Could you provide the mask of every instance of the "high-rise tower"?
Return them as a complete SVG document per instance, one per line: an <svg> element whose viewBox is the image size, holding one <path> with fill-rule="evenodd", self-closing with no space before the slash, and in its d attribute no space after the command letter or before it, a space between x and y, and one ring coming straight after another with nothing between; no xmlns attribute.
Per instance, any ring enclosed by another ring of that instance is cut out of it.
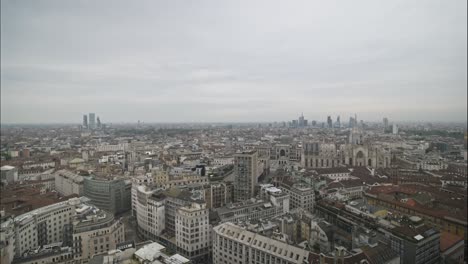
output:
<svg viewBox="0 0 468 264"><path fill-rule="evenodd" d="M83 128L88 128L88 119L87 115L83 115Z"/></svg>
<svg viewBox="0 0 468 264"><path fill-rule="evenodd" d="M384 133L389 127L388 128L389 123L388 118L386 117L384 117L383 119Z"/></svg>
<svg viewBox="0 0 468 264"><path fill-rule="evenodd" d="M95 113L89 113L89 127L90 129L94 129L96 124L95 121L96 123L95 118Z"/></svg>
<svg viewBox="0 0 468 264"><path fill-rule="evenodd" d="M236 202L243 201L249 199L254 196L254 188L257 181L257 164L258 156L257 151L246 151L239 153L234 154L234 172L235 176L234 187L234 199Z"/></svg>
<svg viewBox="0 0 468 264"><path fill-rule="evenodd" d="M332 128L333 123L332 120L331 116L328 116L327 119L327 124L328 128Z"/></svg>

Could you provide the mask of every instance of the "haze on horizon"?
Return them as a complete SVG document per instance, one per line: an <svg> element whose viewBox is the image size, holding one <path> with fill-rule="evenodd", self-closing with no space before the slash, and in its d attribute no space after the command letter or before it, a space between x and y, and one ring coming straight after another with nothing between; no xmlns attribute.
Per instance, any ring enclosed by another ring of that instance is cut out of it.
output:
<svg viewBox="0 0 468 264"><path fill-rule="evenodd" d="M350 115L358 114L359 119L377 121L385 116L392 120L467 121L467 1L461 1L261 1L143 1L139 2L117 1L23 1L1 0L1 123L80 123L84 113L95 112L105 122L243 122L292 120L302 112L308 120L326 121L326 115L341 115L342 122L347 122Z"/></svg>

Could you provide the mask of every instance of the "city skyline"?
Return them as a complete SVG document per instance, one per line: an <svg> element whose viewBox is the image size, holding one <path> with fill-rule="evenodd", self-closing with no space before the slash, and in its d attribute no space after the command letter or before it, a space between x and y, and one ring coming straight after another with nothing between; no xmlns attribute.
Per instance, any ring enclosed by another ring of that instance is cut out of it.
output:
<svg viewBox="0 0 468 264"><path fill-rule="evenodd" d="M289 120L304 111L309 120L321 120L328 115L344 117L356 112L363 120L380 121L383 117L403 121L465 121L467 117L466 1L440 4L434 0L421 3L369 1L360 5L338 2L289 4L285 5L264 2L235 4L231 2L216 3L201 1L196 4L173 2L152 2L131 6L121 2L101 3L79 2L34 2L2 1L1 76L1 123L74 123L81 114L93 111L104 117L107 123L128 122L249 122Z"/></svg>
<svg viewBox="0 0 468 264"><path fill-rule="evenodd" d="M291 118L283 120L263 120L241 121L236 120L210 121L162 121L132 120L120 121L106 120L105 124L217 124L215 123L224 124L261 124L286 123L291 122ZM460 124L466 124L467 120L410 120L412 119L404 120L396 120L388 118L388 116L383 116L379 119L367 119L359 118L359 114L357 122L363 121L365 123L383 123L383 118L387 118L390 125L394 123L408 124L421 123ZM74 118L67 121L61 122L57 121L45 122L1 122L1 124L8 125L59 125L61 124L66 125L82 125L84 121ZM350 115L329 115L332 117L333 125L335 125L336 117L345 117L346 119L340 123L342 127L347 127L349 122L349 117L354 118L354 114ZM315 119L311 117L305 120L309 122L307 126L312 126L311 122L313 121L317 122L317 125L322 124L327 124L327 116Z"/></svg>

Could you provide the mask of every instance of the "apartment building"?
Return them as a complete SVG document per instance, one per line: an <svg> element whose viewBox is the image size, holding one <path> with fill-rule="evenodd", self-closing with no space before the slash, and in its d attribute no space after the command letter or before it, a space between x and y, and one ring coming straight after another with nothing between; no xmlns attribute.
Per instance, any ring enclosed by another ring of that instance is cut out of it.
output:
<svg viewBox="0 0 468 264"><path fill-rule="evenodd" d="M90 204L80 204L75 208L76 214L73 220L72 233L73 256L76 261L81 261L81 263L88 263L88 260L94 255L116 249L116 245L123 242L125 238L124 225L120 220L116 220L113 214L97 208Z"/></svg>
<svg viewBox="0 0 468 264"><path fill-rule="evenodd" d="M258 155L256 151L245 151L240 153L236 153L234 156L234 172L235 176L234 187L234 201L238 202L249 199L254 196L254 188L257 182L258 173L257 168L258 159Z"/></svg>
<svg viewBox="0 0 468 264"><path fill-rule="evenodd" d="M289 212L290 196L281 192L278 192L267 194L266 199L254 199L246 200L242 202L232 204L222 207L215 209L219 217L221 222L234 222L252 220L267 219L279 216Z"/></svg>
<svg viewBox="0 0 468 264"><path fill-rule="evenodd" d="M176 213L176 241L178 252L179 253L193 260L199 261L204 260L209 260L209 254L211 250L211 235L209 221L209 211L206 207L205 203L192 202L190 205L184 206L179 208Z"/></svg>
<svg viewBox="0 0 468 264"><path fill-rule="evenodd" d="M72 220L76 213L75 208L76 205L88 200L84 198L72 198L72 199L40 208L18 216L15 219L15 256L20 256L30 250L35 249L41 246L59 242L62 242L67 234L67 227L72 224Z"/></svg>
<svg viewBox="0 0 468 264"><path fill-rule="evenodd" d="M83 183L84 179L83 177L72 172L67 170L60 170L56 172L55 173L55 190L59 193L65 196L71 195L73 194L82 195L83 193Z"/></svg>
<svg viewBox="0 0 468 264"><path fill-rule="evenodd" d="M249 231L242 227L231 223L224 223L213 228L214 233L213 244L213 263L224 263L228 264L241 263L253 263L258 264L262 263L279 264L304 264L308 262L309 251L288 244L283 241L274 239Z"/></svg>
<svg viewBox="0 0 468 264"><path fill-rule="evenodd" d="M149 187L142 185L132 189L136 192L136 200L132 208L135 213L134 216L136 217L138 232L144 236L149 239L156 240L165 228L165 197L156 192L156 189L150 189Z"/></svg>
<svg viewBox="0 0 468 264"><path fill-rule="evenodd" d="M310 212L313 212L315 202L315 198L314 189L309 185L301 183L296 183L282 182L279 188L285 193L289 195L290 197L289 201L290 205L290 209L301 208Z"/></svg>

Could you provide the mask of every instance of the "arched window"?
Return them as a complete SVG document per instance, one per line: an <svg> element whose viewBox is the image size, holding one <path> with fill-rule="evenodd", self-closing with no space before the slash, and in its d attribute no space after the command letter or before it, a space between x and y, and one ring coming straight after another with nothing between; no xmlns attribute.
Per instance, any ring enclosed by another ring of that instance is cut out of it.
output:
<svg viewBox="0 0 468 264"><path fill-rule="evenodd" d="M285 156L285 150L283 149L280 150L280 155L281 157Z"/></svg>

